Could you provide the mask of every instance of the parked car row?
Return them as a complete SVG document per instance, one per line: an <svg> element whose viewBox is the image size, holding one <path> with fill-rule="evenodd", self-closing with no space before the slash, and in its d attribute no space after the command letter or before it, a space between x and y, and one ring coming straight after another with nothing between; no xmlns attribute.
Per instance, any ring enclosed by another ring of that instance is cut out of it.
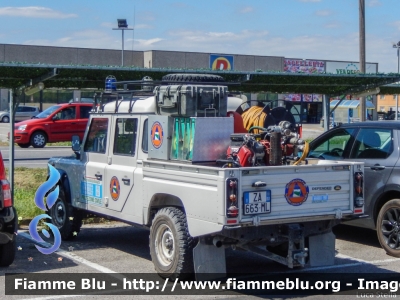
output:
<svg viewBox="0 0 400 300"><path fill-rule="evenodd" d="M16 110L15 115L15 121L21 121L25 120L30 119L38 114L39 114L39 108L34 106L31 106L19 105ZM6 111L0 111L0 118L1 122L6 123L10 122L10 115L9 110L4 110Z"/></svg>
<svg viewBox="0 0 400 300"><path fill-rule="evenodd" d="M376 229L380 244L387 253L400 258L400 158L400 121L368 121L340 125L333 128L319 136L310 143L308 158L314 158L332 160L364 161L365 213L370 217L346 223L346 224L369 228Z"/></svg>

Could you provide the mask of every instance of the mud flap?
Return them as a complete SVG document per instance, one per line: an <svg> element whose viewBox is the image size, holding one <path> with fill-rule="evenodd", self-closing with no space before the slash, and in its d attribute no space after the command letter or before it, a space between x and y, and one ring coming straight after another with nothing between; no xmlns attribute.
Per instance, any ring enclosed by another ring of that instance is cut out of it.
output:
<svg viewBox="0 0 400 300"><path fill-rule="evenodd" d="M204 243L204 238L201 238L198 244L193 250L193 257L195 274L196 280L209 280L224 277L226 274L226 270L225 249L223 246L219 248L213 245L209 245Z"/></svg>
<svg viewBox="0 0 400 300"><path fill-rule="evenodd" d="M334 265L335 251L335 236L331 231L327 233L309 237L309 263L311 267L324 266Z"/></svg>

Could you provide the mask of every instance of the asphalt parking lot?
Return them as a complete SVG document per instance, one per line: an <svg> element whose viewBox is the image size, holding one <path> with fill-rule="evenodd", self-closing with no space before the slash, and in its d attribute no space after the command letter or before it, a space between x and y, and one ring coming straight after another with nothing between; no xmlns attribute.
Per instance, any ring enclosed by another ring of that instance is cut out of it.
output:
<svg viewBox="0 0 400 300"><path fill-rule="evenodd" d="M102 273L109 274L132 273L154 273L154 269L149 252L148 230L136 228L119 222L106 222L108 223L84 225L79 235L75 240L67 242L63 241L59 250L49 255L44 255L38 251L30 237L26 226L22 226L18 235L18 250L15 262L8 268L0 268L0 286L4 286L4 273L52 273L56 274L73 273ZM273 273L284 274L313 272L335 274L340 278L343 274L352 273L362 274L369 273L400 272L400 259L386 255L380 247L375 231L340 225L334 229L336 236L336 257L334 266L297 268L293 270L267 259L245 251L226 249L227 270L228 274L267 274ZM22 299L38 299L79 298L75 296L33 296L23 296ZM209 297L228 299L250 295L236 294L234 295L214 295ZM347 295L341 295L341 299L354 299L354 296ZM104 299L115 299L116 295L100 296ZM5 296L10 299L21 299L21 296ZM325 297L337 297L337 294L333 293ZM191 296L197 299L203 299L205 296ZM316 296L309 296L308 299L321 299ZM117 296L129 299L129 296ZM4 288L0 294L5 295Z"/></svg>

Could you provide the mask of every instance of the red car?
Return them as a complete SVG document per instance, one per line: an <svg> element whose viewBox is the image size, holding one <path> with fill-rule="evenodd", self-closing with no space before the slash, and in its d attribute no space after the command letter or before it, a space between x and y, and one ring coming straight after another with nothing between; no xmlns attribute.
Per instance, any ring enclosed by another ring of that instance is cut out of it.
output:
<svg viewBox="0 0 400 300"><path fill-rule="evenodd" d="M2 156L0 152L0 267L4 267L8 266L13 263L17 249L16 244L16 233L18 229L18 222L17 213L13 205L13 201L11 195L10 186L9 182L6 177L6 174Z"/></svg>
<svg viewBox="0 0 400 300"><path fill-rule="evenodd" d="M29 120L23 121L15 124L14 131L14 142L24 149L31 145L35 148L42 148L49 142L71 141L72 135L78 135L82 141L89 117L89 113L93 107L93 104L87 103L67 103L52 106L42 112Z"/></svg>

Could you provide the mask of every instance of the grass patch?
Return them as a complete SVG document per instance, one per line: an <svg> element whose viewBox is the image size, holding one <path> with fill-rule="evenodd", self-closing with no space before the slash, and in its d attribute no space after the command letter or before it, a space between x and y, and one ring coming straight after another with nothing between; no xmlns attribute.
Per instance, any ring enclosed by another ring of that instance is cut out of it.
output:
<svg viewBox="0 0 400 300"><path fill-rule="evenodd" d="M307 142L309 143L315 138L307 138L303 140Z"/></svg>
<svg viewBox="0 0 400 300"><path fill-rule="evenodd" d="M72 146L72 145L71 141L66 141L68 142L61 142L51 143L47 143L46 146Z"/></svg>
<svg viewBox="0 0 400 300"><path fill-rule="evenodd" d="M18 214L18 217L23 219L21 220L31 219L40 214L45 213L37 207L34 202L34 197L37 189L40 185L46 181L47 177L47 168L35 168L17 167L14 171L14 204Z"/></svg>
<svg viewBox="0 0 400 300"><path fill-rule="evenodd" d="M17 167L14 171L14 205L17 211L20 224L27 224L26 222L45 212L38 208L34 202L35 193L39 186L45 182L47 178L47 168L35 168ZM105 218L93 216L90 216L84 220L84 224L97 223L106 223L110 221Z"/></svg>

